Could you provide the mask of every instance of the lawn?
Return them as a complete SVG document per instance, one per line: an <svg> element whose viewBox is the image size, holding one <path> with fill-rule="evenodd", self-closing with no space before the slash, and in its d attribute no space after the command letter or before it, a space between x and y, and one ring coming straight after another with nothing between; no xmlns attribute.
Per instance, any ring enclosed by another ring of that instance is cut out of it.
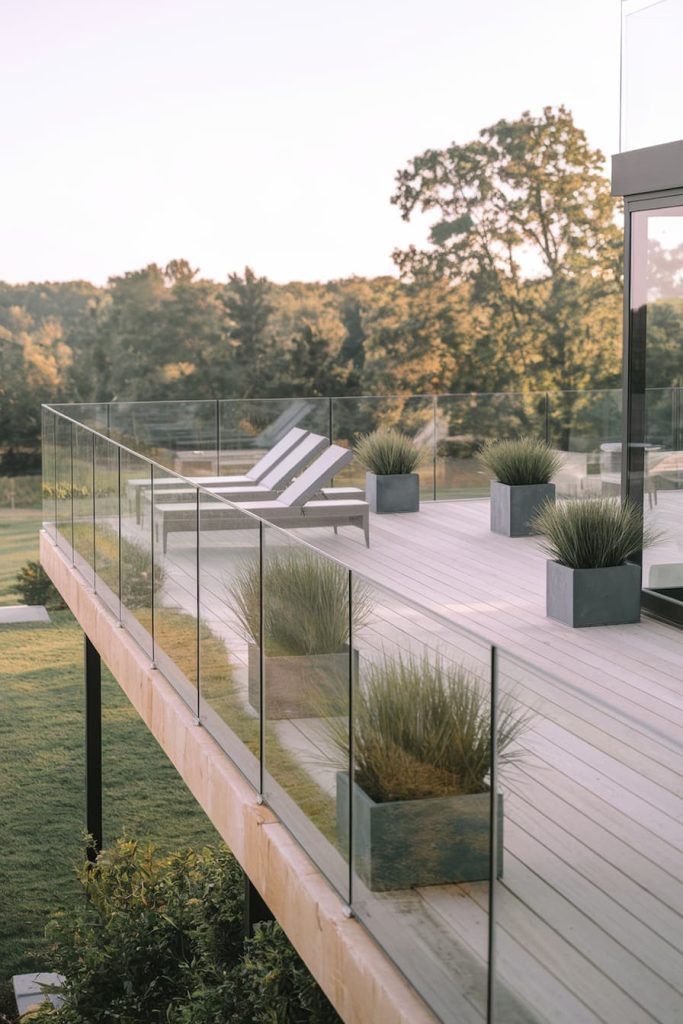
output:
<svg viewBox="0 0 683 1024"><path fill-rule="evenodd" d="M43 513L34 509L1 509L0 514L0 606L21 603L21 599L14 589L15 576L26 560L38 560L38 534Z"/></svg>
<svg viewBox="0 0 683 1024"><path fill-rule="evenodd" d="M63 907L78 894L73 868L80 854L84 798L82 633L69 612L52 613L52 625L34 624L0 628L0 775L2 790L0 821L4 840L0 854L0 980L14 973L48 967L42 935L49 911ZM216 832L108 672L103 673L104 798L103 805L105 843L123 834L142 840L150 839L168 851L187 845L200 846L218 839Z"/></svg>

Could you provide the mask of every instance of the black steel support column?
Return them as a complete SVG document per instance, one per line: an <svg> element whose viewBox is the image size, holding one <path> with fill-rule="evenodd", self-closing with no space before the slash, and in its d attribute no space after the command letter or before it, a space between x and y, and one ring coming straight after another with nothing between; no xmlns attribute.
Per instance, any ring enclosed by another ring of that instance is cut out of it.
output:
<svg viewBox="0 0 683 1024"><path fill-rule="evenodd" d="M246 937L249 938L253 936L255 925L261 922L274 920L273 914L255 887L251 882L246 873L244 873L244 932Z"/></svg>
<svg viewBox="0 0 683 1024"><path fill-rule="evenodd" d="M101 715L101 661L99 653L84 633L85 718L86 792L86 832L92 836L93 844L88 854L90 860L94 861L103 844L102 825L102 738Z"/></svg>

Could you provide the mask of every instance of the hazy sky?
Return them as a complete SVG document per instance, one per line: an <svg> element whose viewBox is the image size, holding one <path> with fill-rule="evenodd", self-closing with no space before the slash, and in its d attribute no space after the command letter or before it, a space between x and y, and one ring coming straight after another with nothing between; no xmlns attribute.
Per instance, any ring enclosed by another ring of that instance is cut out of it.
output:
<svg viewBox="0 0 683 1024"><path fill-rule="evenodd" d="M216 280L248 264L277 282L392 273L391 248L423 237L424 228L405 226L390 199L395 171L423 149L471 140L482 126L547 105L567 104L592 143L608 155L618 150L620 2L611 0L250 0L0 0L2 151L0 162L0 278L8 281L89 279L102 284L108 276L182 256Z"/></svg>

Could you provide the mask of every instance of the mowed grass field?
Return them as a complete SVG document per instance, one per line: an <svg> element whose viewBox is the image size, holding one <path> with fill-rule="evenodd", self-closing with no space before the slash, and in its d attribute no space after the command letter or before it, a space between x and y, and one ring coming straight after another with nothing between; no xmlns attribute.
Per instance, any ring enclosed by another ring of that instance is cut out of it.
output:
<svg viewBox="0 0 683 1024"><path fill-rule="evenodd" d="M27 560L38 560L38 535L43 513L34 509L0 509L0 606L22 603L15 589L15 578L17 573Z"/></svg>
<svg viewBox="0 0 683 1024"><path fill-rule="evenodd" d="M49 914L80 898L73 867L80 858L84 816L83 635L72 616L66 611L51 614L52 623L0 626L0 912L0 988L12 974L50 968L43 932ZM123 835L153 843L168 851L189 845L196 847L219 841L216 832L106 669L103 673L104 843ZM27 559L36 557L40 513L15 511L0 513L0 604L19 603L12 587L14 575Z"/></svg>

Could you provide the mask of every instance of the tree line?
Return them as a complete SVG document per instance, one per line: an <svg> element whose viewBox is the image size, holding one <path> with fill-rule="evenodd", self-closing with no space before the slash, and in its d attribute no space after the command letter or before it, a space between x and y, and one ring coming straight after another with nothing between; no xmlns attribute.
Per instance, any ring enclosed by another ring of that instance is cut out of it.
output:
<svg viewBox="0 0 683 1024"><path fill-rule="evenodd" d="M40 402L452 392L562 390L619 386L622 324L622 236L601 153L591 148L567 110L562 107L492 125L470 143L423 152L397 173L393 203L406 221L418 211L433 221L424 245L394 252L398 277L354 277L322 283L275 284L248 267L220 282L204 279L184 258L111 277L105 288L82 282L0 285L0 444L5 472L35 460L39 448Z"/></svg>

